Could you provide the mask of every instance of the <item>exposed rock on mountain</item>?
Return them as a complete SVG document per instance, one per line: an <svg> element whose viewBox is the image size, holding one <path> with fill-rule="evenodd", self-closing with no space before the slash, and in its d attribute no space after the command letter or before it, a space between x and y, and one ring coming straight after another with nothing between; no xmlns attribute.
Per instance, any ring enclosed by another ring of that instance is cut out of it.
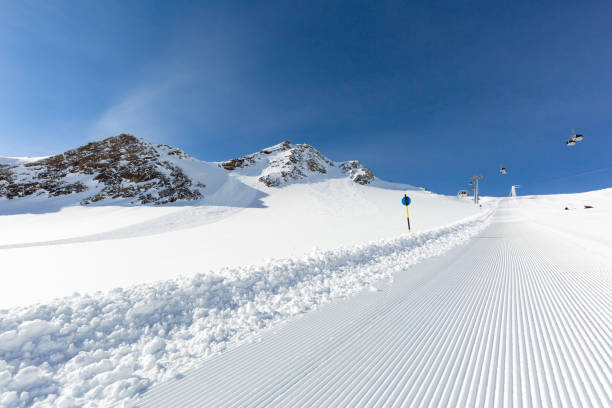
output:
<svg viewBox="0 0 612 408"><path fill-rule="evenodd" d="M292 181L297 181L316 175L327 174L338 168L343 174L349 177L355 182L363 185L368 184L373 180L374 176L370 169L364 167L357 161L336 163L330 160L310 145L304 144L292 144L287 140L279 144L252 154L220 163L220 167L231 171L239 169L251 169L250 176L259 171L258 180L269 187L277 187Z"/></svg>
<svg viewBox="0 0 612 408"><path fill-rule="evenodd" d="M107 198L128 198L133 203L148 203L163 204L180 200L194 200L202 197L199 188L194 188L192 181L186 176L180 167L165 159L169 156L186 159L190 157L180 150L164 145L155 146L131 135L122 134L97 142L93 142L65 153L21 165L4 165L0 167L0 196L10 199L35 195L57 196L85 192L89 193L80 203L87 204Z"/></svg>
<svg viewBox="0 0 612 408"><path fill-rule="evenodd" d="M373 173L357 161L333 162L308 144L292 144L286 141L253 154L219 163L206 163L193 158L181 150L167 145L150 143L127 134L121 134L46 158L36 159L0 158L0 199L14 199L28 197L55 197L73 195L73 201L84 205L99 202L106 199L121 199L133 204L165 204L181 200L197 200L203 198L204 180L209 186L207 197L222 191L216 197L218 203L224 204L227 192L251 188L257 190L258 186L279 187L292 182L320 181L326 178L338 178L347 177L356 183L364 185L374 181Z"/></svg>
<svg viewBox="0 0 612 408"><path fill-rule="evenodd" d="M362 166L360 162L356 160L353 160L342 163L340 166L345 173L355 182L359 184L365 185L370 183L374 178L372 171L368 168Z"/></svg>

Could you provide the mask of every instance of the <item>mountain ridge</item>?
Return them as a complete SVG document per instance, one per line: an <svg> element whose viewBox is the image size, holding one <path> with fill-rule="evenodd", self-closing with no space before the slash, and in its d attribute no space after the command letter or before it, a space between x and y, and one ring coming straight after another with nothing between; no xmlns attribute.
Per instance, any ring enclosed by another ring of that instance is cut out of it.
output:
<svg viewBox="0 0 612 408"><path fill-rule="evenodd" d="M344 162L333 162L309 144L292 144L288 139L281 143L254 153L220 163L219 166L229 171L244 169L251 167L263 162L264 167L258 180L268 187L277 187L290 182L308 178L313 175L325 175L335 168L339 169L343 174L355 182L363 185L368 184L374 180L374 176L370 169L362 166L360 162L356 160Z"/></svg>
<svg viewBox="0 0 612 408"><path fill-rule="evenodd" d="M281 143L241 157L221 162L207 162L196 159L178 148L163 144L154 144L126 133L99 140L59 154L37 159L6 158L0 161L0 199L12 200L28 197L41 197L78 196L80 205L86 205L106 200L126 200L131 204L167 204L182 200L191 201L203 199L207 191L203 177L190 177L186 168L198 168L197 174L211 177L219 177L211 173L213 166L232 176L256 176L256 182L266 187L280 187L295 182L314 180L318 176L347 177L355 183L363 185L371 183L375 178L370 169L363 167L359 161L333 162L312 146L305 144L292 144L287 140Z"/></svg>

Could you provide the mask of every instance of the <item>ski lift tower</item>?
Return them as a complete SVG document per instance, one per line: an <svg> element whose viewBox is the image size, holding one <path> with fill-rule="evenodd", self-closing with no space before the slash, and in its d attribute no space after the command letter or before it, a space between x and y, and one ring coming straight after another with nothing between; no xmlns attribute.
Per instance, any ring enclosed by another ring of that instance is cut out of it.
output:
<svg viewBox="0 0 612 408"><path fill-rule="evenodd" d="M470 183L473 187L474 193L474 203L478 205L479 200L478 191L478 182L484 177L480 174L475 174L469 179Z"/></svg>
<svg viewBox="0 0 612 408"><path fill-rule="evenodd" d="M511 188L511 197L515 197L517 196L516 189L520 188L520 185L512 185Z"/></svg>

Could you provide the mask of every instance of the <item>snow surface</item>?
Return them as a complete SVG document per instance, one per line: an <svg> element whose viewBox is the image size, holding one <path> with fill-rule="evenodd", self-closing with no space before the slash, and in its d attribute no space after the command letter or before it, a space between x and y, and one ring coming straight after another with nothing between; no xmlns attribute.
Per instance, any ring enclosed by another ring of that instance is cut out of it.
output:
<svg viewBox="0 0 612 408"><path fill-rule="evenodd" d="M25 156L27 157L0 157L0 165L8 165L13 166L38 161L46 158L50 156L30 157Z"/></svg>
<svg viewBox="0 0 612 408"><path fill-rule="evenodd" d="M610 399L610 301L601 300L601 291L610 293L612 189L576 195L521 197L504 201L509 208L494 215L495 225L523 225L517 230L493 230L483 241L503 233L507 238L485 247L471 245L469 255L454 255L461 274L435 273L431 279L410 266L461 245L487 227L498 200L490 200L481 211L468 200L437 195L413 187L376 180L368 185L357 185L338 168L280 187L266 187L258 179L267 168L260 165L234 172L190 158L172 157L192 180L205 184L203 200L160 207L131 205L115 200L86 207L76 205L79 194L51 199L36 197L0 201L0 257L2 264L0 311L0 407L40 406L106 406L115 403L131 406L146 390L145 402L164 407L157 385L176 397L176 381L184 376L192 392L184 405L200 401L194 396L219 397L193 385L189 369L206 371L208 358L227 350L244 350L240 344L253 342L266 327L276 328L293 317L354 295L355 313L344 317L358 322L363 298L394 292L398 302L408 302L399 315L388 315L384 323L401 322L398 335L429 353L414 356L417 370L401 355L393 354L376 367L397 375L379 380L402 384L394 395L390 388L371 386L376 395L435 396L453 401L516 401L514 395L536 392L535 405L591 406ZM486 364L502 364L531 355L527 368L519 374L531 383L498 373L495 386L481 383L477 391L456 381L474 381L478 375L488 375L465 362L497 372ZM540 320L526 329L529 319L516 320L513 309L496 305L486 293L506 294L511 289L514 303L524 305ZM320 317L328 332L319 328L312 332L328 340L337 335L338 348L359 356L340 330L346 325ZM305 406L334 396L310 391L311 378L298 394L282 394L283 399L306 397ZM577 296L569 297L576 310L569 310L552 287L572 296L568 281L577 272L582 279ZM240 400L252 405L265 402L278 382L272 369L257 399ZM510 330L527 336L524 347L501 338L510 318L517 322ZM414 233L407 235L401 198L406 191L412 197L411 220ZM466 332L471 320L503 323L488 331ZM513 282L533 282L515 286L499 283L531 264L528 278L517 276ZM434 318L428 330L418 331L419 310ZM480 353L466 354L477 343L480 350L498 346L494 359ZM566 343L562 336L571 328L575 333L576 346ZM436 331L443 346L423 347ZM489 345L467 341L476 334L489 338ZM453 350L463 350L455 360L442 358ZM586 258L581 270L571 250ZM551 306L537 302L531 293L547 298ZM308 371L293 371L295 385ZM421 369L428 361L437 362L432 372ZM457 288L463 289L448 299L439 296ZM353 379L363 385L373 378L366 375ZM433 378L453 384L436 388ZM414 371L397 373L397 363ZM354 394L342 396L342 401L357 401ZM440 302L424 302L432 292ZM513 354L514 346L533 354ZM555 360L545 359L544 353L561 355ZM482 257L473 270L465 266ZM407 282L408 287L393 284L397 279ZM512 254L521 255L520 261L509 260ZM348 377L332 376L337 381L349 381ZM284 353L295 350L286 342ZM492 267L501 258L507 263ZM567 388L577 380L583 385ZM361 332L373 322L365 321ZM240 363L227 367L240 370Z"/></svg>
<svg viewBox="0 0 612 408"><path fill-rule="evenodd" d="M59 201L69 198L47 199L41 204L38 198L0 201L0 220L0 254L4 268L20 272L3 277L5 284L0 286L0 308L32 304L75 293L86 293L217 270L224 267L263 263L272 258L301 256L315 249L330 249L399 236L406 232L405 212L400 200L406 190L413 198L411 221L414 231L425 231L440 227L477 213L475 206L466 200L429 193L413 187L375 181L372 185L362 186L345 177L324 178L312 183L298 183L279 188L268 188L252 177L236 175L211 165L202 176L182 163L184 171L197 180L205 177L206 190L205 199L196 203L164 206L95 205L91 206L59 205ZM35 213L15 213L15 206L22 205L37 209ZM44 211L44 204L57 210Z"/></svg>
<svg viewBox="0 0 612 408"><path fill-rule="evenodd" d="M303 169L306 179L289 180L281 187L267 187L259 179L276 160L273 154L265 154L268 165L257 162L246 170L232 171L188 157L167 155L163 158L179 166L192 181L205 184L202 200L159 206L133 206L127 200L107 200L81 207L79 194L52 198L36 196L0 201L0 255L4 271L0 288L0 359L0 406L107 406L112 403L130 404L141 392L198 364L202 359L249 340L262 329L336 299L346 297L391 280L392 273L462 243L486 224L488 213L465 200L433 194L414 187L375 180L369 185L356 184L340 167L329 163L325 174ZM412 235L406 236L405 213L400 201L406 191L412 198ZM4 162L17 164L13 158Z"/></svg>
<svg viewBox="0 0 612 408"><path fill-rule="evenodd" d="M154 384L175 377L189 368L197 366L204 358L247 340L264 328L333 300L350 296L368 288L376 289L381 282L391 282L393 274L427 258L440 254L465 241L482 229L489 219L490 212L482 212L468 220L429 232L417 233L348 248L324 251L315 251L304 257L273 261L260 266L249 266L225 269L216 274L203 274L91 295L77 295L43 304L0 311L0 399L8 406L106 406L117 401L129 405L134 398Z"/></svg>
<svg viewBox="0 0 612 408"><path fill-rule="evenodd" d="M266 331L257 340L210 359L183 376L151 388L138 403L139 407L413 407L609 407L612 394L612 280L612 252L598 247L578 247L561 232L565 225L547 226L524 217L523 199L503 200L490 225L467 243L436 258L407 269L400 267L393 284L361 294L347 301L334 302L303 317ZM557 215L546 218L546 206L561 197L545 197L538 212L539 218L550 223ZM611 213L610 203L598 199L597 204ZM581 202L587 195L572 197ZM537 204L531 203L529 208L532 213ZM599 192L590 196L609 196Z"/></svg>

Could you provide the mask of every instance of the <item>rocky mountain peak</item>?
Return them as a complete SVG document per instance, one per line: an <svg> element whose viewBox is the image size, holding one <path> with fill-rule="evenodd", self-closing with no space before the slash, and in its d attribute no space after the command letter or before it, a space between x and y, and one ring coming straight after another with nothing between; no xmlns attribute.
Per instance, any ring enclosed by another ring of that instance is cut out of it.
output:
<svg viewBox="0 0 612 408"><path fill-rule="evenodd" d="M58 196L76 193L87 193L80 203L87 204L107 198L123 198L130 199L132 203L148 203L163 204L182 199L191 200L202 198L199 188L194 188L190 179L185 175L180 167L172 163L168 158L185 159L190 157L180 150L164 145L156 146L126 133L100 141L92 142L78 148L40 160L13 166L5 165L0 167L0 196L10 199L31 196Z"/></svg>
<svg viewBox="0 0 612 408"><path fill-rule="evenodd" d="M55 197L73 195L74 200L84 205L99 202L106 199L122 199L133 204L164 204L182 200L197 200L203 198L204 185L197 180L208 180L214 184L226 177L223 170L211 169L210 164L197 161L181 150L167 145L151 143L128 134L120 135L93 142L57 155L35 160L11 159L0 159L0 199L13 199L29 197ZM318 180L323 176L334 178L347 177L358 184L369 184L374 178L372 172L357 161L333 162L309 144L293 144L287 140L258 152L216 164L221 168L238 176L247 176L268 187L279 187L292 182Z"/></svg>
<svg viewBox="0 0 612 408"><path fill-rule="evenodd" d="M327 174L337 169L357 183L362 184L368 184L375 178L370 169L364 167L357 161L353 161L336 163L327 158L313 147L307 144L294 144L286 140L281 143L252 154L220 163L219 166L229 171L245 169L250 175L254 172L247 170L259 171L258 181L269 187L277 187L292 181L296 181L308 178L315 175Z"/></svg>

